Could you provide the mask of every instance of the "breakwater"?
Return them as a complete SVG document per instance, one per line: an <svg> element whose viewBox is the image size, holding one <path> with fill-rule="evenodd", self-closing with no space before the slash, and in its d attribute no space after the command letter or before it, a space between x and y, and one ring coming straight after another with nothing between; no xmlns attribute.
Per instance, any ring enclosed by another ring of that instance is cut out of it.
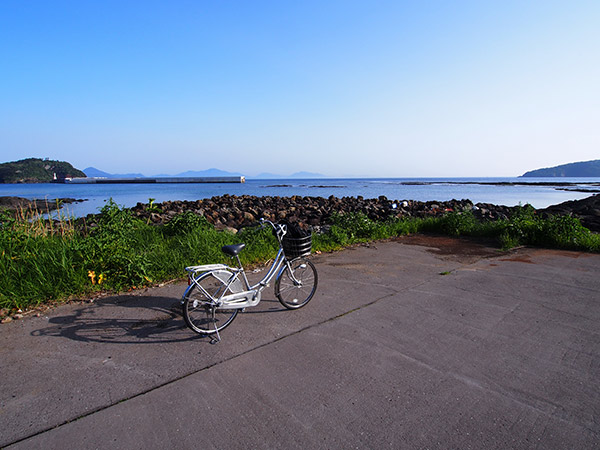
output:
<svg viewBox="0 0 600 450"><path fill-rule="evenodd" d="M67 184L186 184L209 183L215 184L228 183L245 183L245 176L233 176L231 177L142 177L108 178L99 177L79 178L66 178L62 181Z"/></svg>

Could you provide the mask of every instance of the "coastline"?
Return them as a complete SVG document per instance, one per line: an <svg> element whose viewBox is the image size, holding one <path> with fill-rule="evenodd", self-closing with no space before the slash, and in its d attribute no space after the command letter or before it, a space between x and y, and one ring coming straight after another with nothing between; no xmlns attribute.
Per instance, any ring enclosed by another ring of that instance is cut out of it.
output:
<svg viewBox="0 0 600 450"><path fill-rule="evenodd" d="M590 182L586 181L580 182L558 182L534 181L530 182L522 181L500 181L496 182L474 181L426 181L420 182L403 182L399 184L410 186L411 185L421 185L425 186L432 185L469 185L492 186L528 186L553 187L557 190L572 192L591 193L600 193L600 182ZM586 188L581 186L589 186Z"/></svg>
<svg viewBox="0 0 600 450"><path fill-rule="evenodd" d="M203 264L224 257L216 249L241 242L250 243L244 256L250 264L264 259L272 244L257 226L263 217L274 222L295 223L313 234L313 249L316 253L333 251L358 243L398 237L406 234L425 233L495 239L499 248L507 249L527 245L594 252L600 251L600 194L580 201L570 201L539 211L528 205L511 207L462 200L420 202L411 200L390 200L384 196L374 199L360 197L240 196L224 195L205 200L139 203L133 208L123 208L111 201L100 213L72 220L46 218L38 212L17 211L14 220L3 213L0 228L4 243L0 293L0 315L17 314L33 305L92 292L131 289L171 280L181 275L181 269L193 261ZM56 283L50 285L44 281L50 277L56 278Z"/></svg>
<svg viewBox="0 0 600 450"><path fill-rule="evenodd" d="M448 213L470 211L480 221L506 220L521 208L517 206L512 207L487 203L475 203L468 199L444 201L391 200L384 196L374 199L366 199L361 196L340 198L333 196L327 197L276 197L238 196L224 195L205 200L187 201L172 201L150 204L139 203L131 209L134 215L156 224L164 224L177 215L188 211L204 217L218 229L228 229L235 232L242 228L255 225L260 217L276 221L303 222L317 230L328 225L333 214L340 213L359 213L374 221L383 221L393 218L431 218L440 217ZM594 232L600 232L600 195L596 194L581 200L565 202L535 211L540 215L572 215L580 219L584 226Z"/></svg>
<svg viewBox="0 0 600 450"><path fill-rule="evenodd" d="M205 218L218 229L236 232L242 228L254 225L261 216L274 221L304 222L317 230L328 225L332 215L336 213L361 213L372 220L383 221L392 217L401 218L416 218L439 217L447 213L470 211L480 221L504 220L510 217L518 207L479 202L475 203L469 199L441 201L391 200L382 195L377 198L366 199L361 196L351 197L318 197L293 195L288 197L272 196L231 195L227 194L208 199L167 201L154 203L138 203L130 209L135 216L155 224L165 224L177 215L188 211ZM571 200L535 210L541 215L571 215L581 220L584 226L594 232L600 232L600 195L591 191L592 195L581 200ZM14 214L18 212L45 214L58 210L65 205L85 202L86 199L65 198L47 199L30 199L14 196L2 196L0 200L0 210ZM93 223L101 213L94 213L76 219Z"/></svg>
<svg viewBox="0 0 600 450"><path fill-rule="evenodd" d="M14 212L23 210L26 211L35 211L43 213L46 213L60 209L66 204L80 203L86 201L85 199L66 198L44 199L29 199L17 196L2 196L0 199L0 211Z"/></svg>
<svg viewBox="0 0 600 450"><path fill-rule="evenodd" d="M485 203L512 206L529 204L536 208L544 208L569 200L578 200L597 192L589 192L600 188L600 179L537 179L525 180L517 178L327 178L313 179L248 179L246 183L212 184L103 184L74 185L53 183L19 184L0 184L0 196L15 196L30 199L78 198L88 201L68 205L60 211L68 216L81 217L98 212L111 197L119 206L132 208L139 202L147 202L153 198L155 202L176 201L193 201L225 195L279 196L284 197L298 196L321 197L353 197L376 198L383 195L391 199L403 199L419 201L448 201L454 199L469 199L474 203Z"/></svg>

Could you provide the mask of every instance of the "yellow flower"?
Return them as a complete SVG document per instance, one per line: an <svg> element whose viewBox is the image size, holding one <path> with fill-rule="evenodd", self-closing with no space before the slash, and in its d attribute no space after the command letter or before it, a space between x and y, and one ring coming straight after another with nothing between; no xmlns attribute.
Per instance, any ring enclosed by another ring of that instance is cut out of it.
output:
<svg viewBox="0 0 600 450"><path fill-rule="evenodd" d="M103 282L106 278L105 273L104 275L103 273L99 275L98 280L98 284L102 284Z"/></svg>
<svg viewBox="0 0 600 450"><path fill-rule="evenodd" d="M88 271L88 276L91 280L92 284L95 284L95 272L93 271Z"/></svg>

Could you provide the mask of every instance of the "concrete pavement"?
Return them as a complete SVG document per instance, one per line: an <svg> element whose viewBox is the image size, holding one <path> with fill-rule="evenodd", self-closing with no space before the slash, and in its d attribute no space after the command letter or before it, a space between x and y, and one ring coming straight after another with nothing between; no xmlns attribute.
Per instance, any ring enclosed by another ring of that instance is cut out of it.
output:
<svg viewBox="0 0 600 450"><path fill-rule="evenodd" d="M214 346L185 328L178 301L186 285L176 283L142 292L57 307L44 314L0 326L0 379L0 446L11 448L144 448L507 448L580 449L600 448L600 255L526 248L507 253L464 240L415 236L313 257L319 273L319 290L309 305L297 311L284 310L268 288L259 307L241 314L222 334L222 342Z"/></svg>

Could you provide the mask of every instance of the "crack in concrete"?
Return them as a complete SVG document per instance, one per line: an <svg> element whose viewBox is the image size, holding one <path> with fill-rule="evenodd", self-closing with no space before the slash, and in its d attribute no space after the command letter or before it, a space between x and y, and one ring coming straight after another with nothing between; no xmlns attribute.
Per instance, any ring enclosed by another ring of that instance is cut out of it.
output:
<svg viewBox="0 0 600 450"><path fill-rule="evenodd" d="M385 295L362 305L345 312L305 327L288 334L284 335L231 356L220 360L199 369L164 382L146 390L114 402L110 399L112 403L91 410L72 419L66 420L59 424L44 429L4 445L8 446L14 445L29 439L85 418L113 407L119 404L135 399L199 373L248 354L255 351L306 331L336 320L374 304L389 297L396 295L399 291L392 289L393 292Z"/></svg>

